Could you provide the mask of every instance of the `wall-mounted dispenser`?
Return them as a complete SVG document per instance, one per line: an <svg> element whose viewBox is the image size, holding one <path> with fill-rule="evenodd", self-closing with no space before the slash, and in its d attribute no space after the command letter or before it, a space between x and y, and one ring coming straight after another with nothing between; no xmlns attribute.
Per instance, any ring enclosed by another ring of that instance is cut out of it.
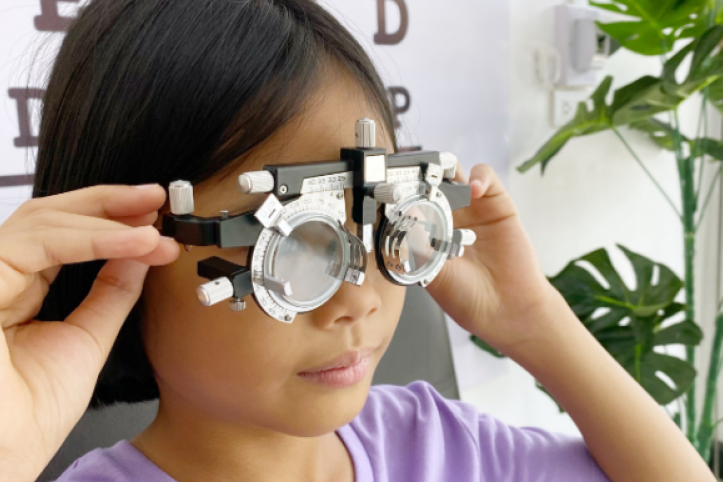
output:
<svg viewBox="0 0 723 482"><path fill-rule="evenodd" d="M557 5L555 9L555 47L559 54L560 68L555 87L584 87L596 85L599 80L597 73L603 68L605 61L610 54L610 38L598 28L596 23L600 17L599 10L588 7L569 5Z"/></svg>

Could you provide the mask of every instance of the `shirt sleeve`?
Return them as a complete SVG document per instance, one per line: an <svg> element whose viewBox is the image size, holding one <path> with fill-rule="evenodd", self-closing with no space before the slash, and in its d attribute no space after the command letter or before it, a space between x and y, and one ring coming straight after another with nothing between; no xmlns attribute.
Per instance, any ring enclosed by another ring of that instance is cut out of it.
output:
<svg viewBox="0 0 723 482"><path fill-rule="evenodd" d="M607 477L592 457L582 438L550 432L535 427L519 427L508 425L490 415L481 413L472 405L464 402L445 399L427 382L415 382L405 387L383 386L373 387L366 405L353 425L368 454L377 481L437 481L442 480L494 482L610 482Z"/></svg>

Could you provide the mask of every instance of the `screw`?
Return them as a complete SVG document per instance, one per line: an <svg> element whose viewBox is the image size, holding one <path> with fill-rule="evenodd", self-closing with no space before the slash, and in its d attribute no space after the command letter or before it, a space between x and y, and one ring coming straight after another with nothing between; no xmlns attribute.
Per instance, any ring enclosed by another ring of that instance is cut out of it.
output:
<svg viewBox="0 0 723 482"><path fill-rule="evenodd" d="M287 314L286 316L285 314L284 320L288 322L290 322L292 319L291 315Z"/></svg>
<svg viewBox="0 0 723 482"><path fill-rule="evenodd" d="M227 219L228 215L228 211L226 210L222 210L221 213L221 219Z"/></svg>
<svg viewBox="0 0 723 482"><path fill-rule="evenodd" d="M285 185L283 185L279 187L279 193L282 194L282 195L287 193L288 191L288 187Z"/></svg>
<svg viewBox="0 0 723 482"><path fill-rule="evenodd" d="M437 192L436 195L437 197L441 197L442 195L442 193L441 192Z"/></svg>
<svg viewBox="0 0 723 482"><path fill-rule="evenodd" d="M337 199L341 200L342 199L344 198L344 194L342 193L338 193L337 195Z"/></svg>

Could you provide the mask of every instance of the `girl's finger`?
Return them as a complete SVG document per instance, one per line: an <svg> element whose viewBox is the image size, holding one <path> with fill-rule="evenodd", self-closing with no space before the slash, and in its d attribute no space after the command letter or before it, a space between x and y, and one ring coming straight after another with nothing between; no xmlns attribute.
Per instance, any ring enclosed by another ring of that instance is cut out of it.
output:
<svg viewBox="0 0 723 482"><path fill-rule="evenodd" d="M464 184L468 184L469 180L467 175L464 169L459 161L457 159L457 166L456 170L455 175L452 180L453 181Z"/></svg>
<svg viewBox="0 0 723 482"><path fill-rule="evenodd" d="M106 185L98 185L51 196L32 199L21 205L18 211L23 210L27 212L43 209L49 209L102 218L130 217L144 215L157 210L164 204L166 197L165 191L160 185L140 186Z"/></svg>
<svg viewBox="0 0 723 482"><path fill-rule="evenodd" d="M148 270L148 265L140 262L127 259L114 259L108 261L100 271L88 295L78 308L64 322L80 328L89 335L88 339L96 354L97 364L94 368L96 372L100 371L119 332L120 328L139 297L142 290L144 280Z"/></svg>
<svg viewBox="0 0 723 482"><path fill-rule="evenodd" d="M109 218L109 220L121 223L128 226L135 227L143 226L148 225L153 225L158 218L158 211L154 211L147 214L136 216L115 217Z"/></svg>
<svg viewBox="0 0 723 482"><path fill-rule="evenodd" d="M148 254L139 257L129 258L135 261L151 266L159 266L168 264L176 260L180 255L181 251L180 244L175 239L166 237L161 237L161 241L156 249Z"/></svg>
<svg viewBox="0 0 723 482"><path fill-rule="evenodd" d="M180 252L180 246L173 238L162 237L157 249L148 254L138 257L128 258L152 266L159 266L168 264L178 259ZM44 279L48 286L53 282L61 270L62 266L55 266L39 272Z"/></svg>
<svg viewBox="0 0 723 482"><path fill-rule="evenodd" d="M161 241L161 235L152 225L132 228L128 227L93 230L74 227L57 227L32 231L24 231L5 236L0 243L0 260L20 273L29 274L36 273L52 267L67 264L106 259L133 258L148 255L156 249Z"/></svg>
<svg viewBox="0 0 723 482"><path fill-rule="evenodd" d="M491 166L484 164L478 164L470 171L469 182L472 200L470 206L454 213L455 227L460 228L467 228L480 227L498 222L517 215L517 210L512 198L505 189L497 174Z"/></svg>

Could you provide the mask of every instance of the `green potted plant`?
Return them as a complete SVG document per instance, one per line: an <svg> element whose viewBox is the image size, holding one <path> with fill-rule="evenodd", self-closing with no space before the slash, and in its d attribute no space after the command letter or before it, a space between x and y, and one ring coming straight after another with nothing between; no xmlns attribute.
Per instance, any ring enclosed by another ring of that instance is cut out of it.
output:
<svg viewBox="0 0 723 482"><path fill-rule="evenodd" d="M523 173L540 164L541 173L570 139L606 131L613 132L660 190L663 198L679 216L684 242L684 272L681 278L666 266L620 246L635 271L636 286L634 290L625 284L613 265L606 249L596 250L572 261L558 274L550 278L582 322L609 352L660 404L666 405L676 400L683 401L684 408L673 416L679 427L685 427L687 437L705 460L709 461L714 430L719 421L714 421L714 403L721 366L721 350L723 343L723 299L717 306L710 365L705 382L705 397L701 415L696 414L696 386L695 351L704 336L696 319L694 275L696 234L706 213L716 183L723 171L723 143L708 137L706 115L708 108L723 111L723 10L716 0L679 0L675 2L661 2L657 0L613 0L601 2L591 0L589 5L627 16L625 20L598 25L625 49L641 55L661 57L660 76L645 76L611 93L612 77L607 77L601 82L588 102L580 102L574 119L564 126L530 159L517 168ZM626 139L629 135L645 135L659 146L674 153L680 182L681 210L655 180ZM679 106L700 92L701 116L696 136L692 139L682 134L678 114ZM686 345L686 359L660 353L653 348L673 344ZM702 173L707 169L717 169L713 179L704 185ZM586 269L579 265L586 261L606 283L601 283ZM475 344L497 356L502 356L482 341L473 337ZM673 324L663 323L684 312L684 320ZM667 383L657 376L657 371L667 375ZM682 289L685 302L676 302ZM682 73L684 60L691 61ZM623 126L635 132L620 132Z"/></svg>

